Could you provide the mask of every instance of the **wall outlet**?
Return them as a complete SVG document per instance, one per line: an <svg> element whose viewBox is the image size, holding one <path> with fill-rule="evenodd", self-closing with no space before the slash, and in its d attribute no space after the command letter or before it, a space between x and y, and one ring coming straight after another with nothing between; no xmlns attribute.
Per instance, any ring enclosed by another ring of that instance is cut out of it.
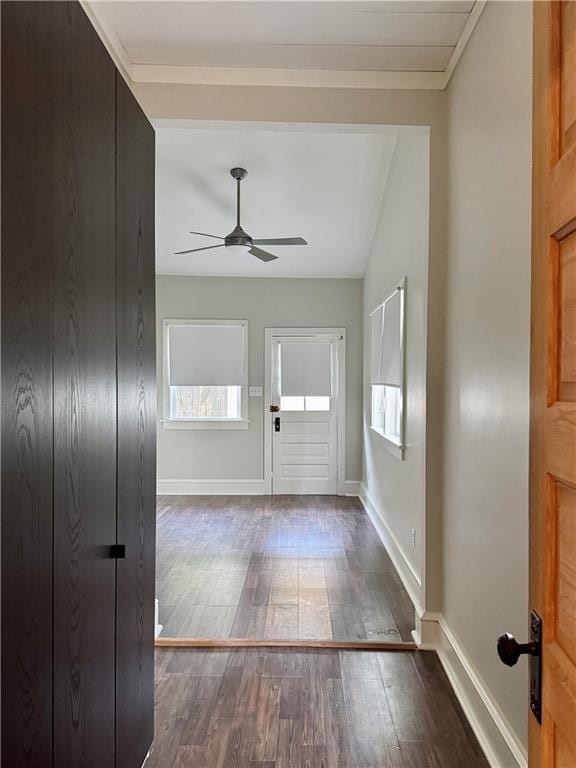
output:
<svg viewBox="0 0 576 768"><path fill-rule="evenodd" d="M411 530L412 538L412 547L415 548L416 546L416 530L414 529Z"/></svg>
<svg viewBox="0 0 576 768"><path fill-rule="evenodd" d="M263 395L263 388L259 386L251 386L253 387L249 387L249 396L252 397L262 397Z"/></svg>

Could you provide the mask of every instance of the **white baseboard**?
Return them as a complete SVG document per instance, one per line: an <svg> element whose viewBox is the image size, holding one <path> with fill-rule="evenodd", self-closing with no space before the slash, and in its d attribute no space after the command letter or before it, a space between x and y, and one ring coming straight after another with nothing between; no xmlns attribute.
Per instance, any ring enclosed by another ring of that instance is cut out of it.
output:
<svg viewBox="0 0 576 768"><path fill-rule="evenodd" d="M163 495L265 495L265 481L256 479L252 480L246 479L218 479L214 480L200 479L157 479L157 494Z"/></svg>
<svg viewBox="0 0 576 768"><path fill-rule="evenodd" d="M361 481L354 481L346 480L342 485L344 486L339 489L342 495L359 497L361 494Z"/></svg>
<svg viewBox="0 0 576 768"><path fill-rule="evenodd" d="M441 614L424 613L421 619L422 648L436 651L463 710L483 750L491 768L527 768L527 752L490 691L478 673L452 629Z"/></svg>
<svg viewBox="0 0 576 768"><path fill-rule="evenodd" d="M421 615L423 611L422 604L422 585L419 577L406 556L396 536L385 520L382 511L364 484L361 484L360 499L391 559L401 580L415 607L417 615Z"/></svg>
<svg viewBox="0 0 576 768"><path fill-rule="evenodd" d="M264 480L236 479L219 479L215 480L197 479L157 479L157 494L162 495L262 495L266 493ZM344 481L339 488L340 493L347 496L360 496L361 481Z"/></svg>

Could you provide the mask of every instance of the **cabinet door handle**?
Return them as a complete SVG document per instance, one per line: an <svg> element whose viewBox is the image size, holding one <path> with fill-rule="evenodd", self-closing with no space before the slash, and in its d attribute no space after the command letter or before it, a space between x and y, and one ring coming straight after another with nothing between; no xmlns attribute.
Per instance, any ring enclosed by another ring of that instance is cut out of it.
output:
<svg viewBox="0 0 576 768"><path fill-rule="evenodd" d="M114 544L110 546L110 557L113 559L125 559L126 555L126 549L125 545L121 544Z"/></svg>

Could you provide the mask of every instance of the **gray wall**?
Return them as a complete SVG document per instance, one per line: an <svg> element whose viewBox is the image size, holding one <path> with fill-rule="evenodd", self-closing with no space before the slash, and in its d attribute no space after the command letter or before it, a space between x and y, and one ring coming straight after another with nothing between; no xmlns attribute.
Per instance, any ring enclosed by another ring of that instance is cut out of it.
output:
<svg viewBox="0 0 576 768"><path fill-rule="evenodd" d="M506 629L523 638L527 634L529 337L531 137L531 4L523 2L488 3L449 87L450 189L447 300L444 455L444 615L512 726L526 744L527 674L525 662L504 670L495 653L495 638Z"/></svg>
<svg viewBox="0 0 576 768"><path fill-rule="evenodd" d="M354 481L361 478L362 379L362 279L283 279L170 276L158 275L157 282L158 349L158 370L162 371L162 318L177 318L247 319L249 324L249 385L264 386L264 328L269 327L345 327L347 331L346 370L346 479ZM255 480L263 478L263 412L264 398L249 398L249 418L251 422L248 430L166 430L158 428L158 479L244 479Z"/></svg>
<svg viewBox="0 0 576 768"><path fill-rule="evenodd" d="M370 498L375 503L388 527L392 530L406 559L422 582L422 541L425 506L426 434L426 363L428 267L429 185L429 138L426 130L401 134L397 139L373 241L364 287L365 382L364 397L364 463L363 482ZM387 450L381 437L370 429L371 413L370 356L370 312L387 297L402 277L407 277L406 306L406 400L405 436L406 448L402 461ZM412 530L416 531L416 542L412 544Z"/></svg>

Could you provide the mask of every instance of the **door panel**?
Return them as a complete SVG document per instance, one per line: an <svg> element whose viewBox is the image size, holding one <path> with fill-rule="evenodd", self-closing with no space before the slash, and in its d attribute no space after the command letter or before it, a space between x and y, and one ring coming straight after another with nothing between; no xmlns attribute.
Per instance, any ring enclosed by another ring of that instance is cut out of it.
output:
<svg viewBox="0 0 576 768"><path fill-rule="evenodd" d="M53 99L54 137L53 149L54 337L54 723L54 765L60 768L107 768L114 765L115 562L110 558L110 545L116 541L116 358L114 220L115 167L115 69L79 3L53 3L56 51Z"/></svg>
<svg viewBox="0 0 576 768"><path fill-rule="evenodd" d="M45 768L52 765L52 329L51 277L52 267L51 212L47 202L51 196L51 137L50 112L51 58L55 53L48 3L0 3L2 19L2 339L2 683L2 765L12 768Z"/></svg>
<svg viewBox="0 0 576 768"><path fill-rule="evenodd" d="M567 2L534 3L534 124L532 321L530 516L530 605L544 618L542 725L530 717L530 765L536 768L559 768L576 764L576 555L576 321L576 73L576 4Z"/></svg>
<svg viewBox="0 0 576 768"><path fill-rule="evenodd" d="M155 285L154 222L154 132L121 76L117 74L116 152L117 156L116 217L118 399L118 543L126 545L126 557L117 562L116 700L116 763L119 768L140 768L152 741L154 721L154 624L156 485Z"/></svg>
<svg viewBox="0 0 576 768"><path fill-rule="evenodd" d="M273 433L273 492L281 494L337 494L337 442L335 404L333 403L330 411L318 413L294 412L281 412L275 416L280 419L280 432Z"/></svg>

